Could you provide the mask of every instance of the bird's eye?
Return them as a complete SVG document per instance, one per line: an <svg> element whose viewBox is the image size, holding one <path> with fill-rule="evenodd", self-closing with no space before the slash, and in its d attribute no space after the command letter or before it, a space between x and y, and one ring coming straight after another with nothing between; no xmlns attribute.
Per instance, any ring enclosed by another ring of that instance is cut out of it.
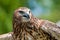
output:
<svg viewBox="0 0 60 40"><path fill-rule="evenodd" d="M30 14L30 11L29 12Z"/></svg>
<svg viewBox="0 0 60 40"><path fill-rule="evenodd" d="M24 14L24 12L23 11L19 11L19 13Z"/></svg>

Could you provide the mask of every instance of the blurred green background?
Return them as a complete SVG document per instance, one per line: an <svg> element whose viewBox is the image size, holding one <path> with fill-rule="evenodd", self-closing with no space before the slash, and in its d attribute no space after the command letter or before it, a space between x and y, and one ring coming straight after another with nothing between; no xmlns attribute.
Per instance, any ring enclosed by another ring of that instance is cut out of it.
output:
<svg viewBox="0 0 60 40"><path fill-rule="evenodd" d="M0 0L0 34L6 33L12 31L12 17L15 9L17 9L19 7L26 7L30 8L34 16L36 16L36 17L45 19L55 22L60 21L60 0Z"/></svg>

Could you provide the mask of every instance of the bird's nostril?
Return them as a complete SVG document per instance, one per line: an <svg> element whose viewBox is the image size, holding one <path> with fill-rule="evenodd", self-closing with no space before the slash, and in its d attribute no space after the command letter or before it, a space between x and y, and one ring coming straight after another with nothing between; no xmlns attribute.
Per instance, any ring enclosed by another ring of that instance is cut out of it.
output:
<svg viewBox="0 0 60 40"><path fill-rule="evenodd" d="M23 17L27 17L27 15L23 15Z"/></svg>
<svg viewBox="0 0 60 40"><path fill-rule="evenodd" d="M29 18L29 15L28 14L24 14L23 17Z"/></svg>

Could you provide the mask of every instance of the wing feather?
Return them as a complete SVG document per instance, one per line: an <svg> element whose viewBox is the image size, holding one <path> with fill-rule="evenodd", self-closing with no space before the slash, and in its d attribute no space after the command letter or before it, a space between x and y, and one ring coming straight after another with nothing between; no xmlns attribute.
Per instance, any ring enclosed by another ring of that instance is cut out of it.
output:
<svg viewBox="0 0 60 40"><path fill-rule="evenodd" d="M0 40L13 40L12 36L12 32L9 33L1 35L0 36Z"/></svg>
<svg viewBox="0 0 60 40"><path fill-rule="evenodd" d="M58 26L54 23L47 20L44 20L44 22L41 28L43 30L49 34L53 36L57 39L60 40L60 27Z"/></svg>

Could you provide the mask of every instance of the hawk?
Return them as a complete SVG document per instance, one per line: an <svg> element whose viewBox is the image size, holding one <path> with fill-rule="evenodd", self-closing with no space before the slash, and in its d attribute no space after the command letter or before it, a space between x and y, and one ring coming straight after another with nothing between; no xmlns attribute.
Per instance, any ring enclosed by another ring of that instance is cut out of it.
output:
<svg viewBox="0 0 60 40"><path fill-rule="evenodd" d="M60 27L56 26L58 25L53 25L56 23L53 23L47 20L37 19L39 18L34 17L32 13L29 8L23 7L19 7L21 8L16 9L13 15L13 34L12 35L14 40L59 40L60 35L59 37L60 33L59 29L60 31ZM54 28L54 26L55 26L55 27ZM57 35L57 36L56 37L56 35Z"/></svg>

